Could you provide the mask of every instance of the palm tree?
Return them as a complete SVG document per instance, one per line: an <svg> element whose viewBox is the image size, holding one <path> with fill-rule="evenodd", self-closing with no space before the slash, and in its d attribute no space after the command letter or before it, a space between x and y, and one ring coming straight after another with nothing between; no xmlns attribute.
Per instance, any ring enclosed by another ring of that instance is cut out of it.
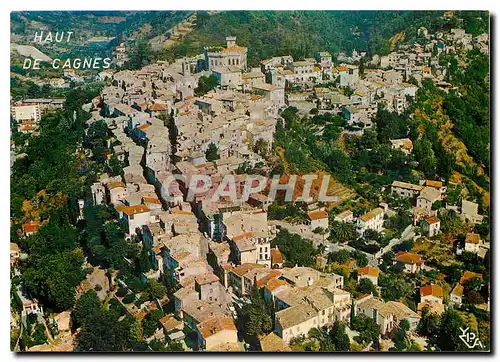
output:
<svg viewBox="0 0 500 362"><path fill-rule="evenodd" d="M330 228L330 233L329 238L332 242L343 243L355 239L357 236L357 232L353 224L335 221L334 220Z"/></svg>

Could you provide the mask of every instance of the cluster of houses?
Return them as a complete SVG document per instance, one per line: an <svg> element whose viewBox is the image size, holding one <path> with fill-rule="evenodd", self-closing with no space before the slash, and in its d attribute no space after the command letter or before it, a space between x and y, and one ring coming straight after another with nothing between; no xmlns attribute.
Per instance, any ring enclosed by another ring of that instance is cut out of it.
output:
<svg viewBox="0 0 500 362"><path fill-rule="evenodd" d="M427 236L432 237L438 234L440 230L440 221L437 216L438 210L443 206L441 201L443 201L446 193L446 188L441 181L429 180L421 180L419 185L409 183L400 181L394 181L391 185L391 193L403 198L407 198L415 200L415 206L412 207L412 212L414 225L420 224ZM463 221L473 224L481 224L483 216L478 213L478 204L462 198L460 207L453 205L446 205L446 208L457 212Z"/></svg>
<svg viewBox="0 0 500 362"><path fill-rule="evenodd" d="M113 203L120 216L128 222L130 237L136 237L149 251L154 269L144 277L151 278L167 277L179 287L175 295L175 314L168 318L186 324L197 333L200 348L211 350L238 350L235 307L241 307L255 283L274 304L277 310L273 335L265 337L276 342L276 338L287 344L293 338L314 328L348 318L353 304L355 312L377 317L383 335L390 332L405 318L414 329L420 316L399 302L386 303L369 295L352 303L349 293L342 290L344 278L334 275L326 275L309 268L283 268L283 255L270 244L277 232L275 225L267 220L265 195L255 193L245 202L214 201L210 199L213 189L195 196L194 202L184 202L190 180L196 175L210 175L215 188L227 174L233 174L240 183L236 171L243 165L265 165L265 161L257 152L255 145L260 142L271 150L277 122L283 122L277 113L284 106L313 100L319 109L341 111L351 127L369 128L380 101L391 111L401 113L407 105L407 97L414 97L419 86L407 83L412 76L420 85L426 77L439 84L446 73L426 50L435 46L443 51L453 51L434 41L371 60L378 69L366 69L361 79L357 65L345 64L334 66L330 53L320 51L314 58L296 61L289 55L263 60L260 68L247 69L247 48L237 45L235 37L226 37L226 47L206 47L200 56L180 59L172 64L158 62L138 70L102 74L108 84L93 103L94 117L90 120L104 119L114 136L109 141L116 156L126 164L123 177L104 177L93 186L94 203ZM420 222L425 233L431 237L439 233L440 224L434 204L444 198L446 188L438 181L424 180L418 185L396 181L391 186L391 193L416 200L413 212L415 225ZM355 223L360 235L368 229L382 232L388 205L382 205L356 218L348 209L334 218L338 221ZM409 252L399 252L393 261L402 265L405 272L414 273L422 269L424 263L420 255ZM438 286L433 285L421 289L421 309L425 306L440 310L436 299L443 298ZM200 76L215 75L219 88L200 96L195 93ZM322 210L312 210L308 215L311 228L328 230L328 214ZM359 269L358 280L369 278L377 286L378 268L367 267ZM410 139L391 140L392 147L411 154L413 145ZM469 220L480 220L480 215L464 199L463 214ZM173 175L182 175L184 181L175 181L168 186L168 200L161 191L164 180ZM474 237L468 237L464 250L482 250ZM216 159L207 160L208 149L215 146L218 154ZM289 85L300 85L302 92L284 92ZM337 90L316 85L330 82L338 83ZM349 97L344 91L347 87L354 90Z"/></svg>
<svg viewBox="0 0 500 362"><path fill-rule="evenodd" d="M246 67L246 49L236 45L235 38L228 38L227 48L205 49L205 57L211 68L208 72L196 72L196 63L191 59L182 59L171 64L161 63L147 66L137 71L121 71L104 75L108 86L86 108L92 115L88 123L103 120L113 135L107 142L112 152L124 165L122 177L103 175L92 187L93 203L113 205L119 219L123 219L128 227L127 237L138 241L148 251L153 268L143 278L167 279L175 286L175 313L165 318L166 331L171 339L183 338L181 325L196 332L199 348L209 350L240 350L234 319L236 315L235 308L241 308L255 283L274 304L277 310L273 335L266 339L283 341L285 346L293 337L307 333L310 329L349 318L351 310L350 294L343 290L343 277L335 275L324 274L310 268L283 268L284 260L279 250L270 246L277 232L276 226L268 221L264 194L252 194L247 201L235 202L223 199L216 202L211 200L211 190L197 194L192 202L185 202L190 180L196 175L208 175L216 186L226 174L234 174L242 164L254 165L265 161L254 148L258 141L270 150L277 122L282 122L277 112L285 105L284 87L266 83L263 76L243 72ZM216 75L220 88L198 97L195 92L200 76L211 73ZM311 228L328 229L328 215L323 209L309 212ZM243 86L232 87L235 83L229 77L225 87L222 68L226 69L239 68ZM212 144L216 147L219 159L207 160L207 151ZM170 182L167 192L163 189L165 180L181 174L183 181ZM359 219L369 224L360 227L371 227L369 214ZM377 209L371 212L377 220L382 213ZM323 53L322 63L328 63L328 55ZM344 72L333 68L331 72Z"/></svg>
<svg viewBox="0 0 500 362"><path fill-rule="evenodd" d="M261 290L265 298L275 306L274 331L260 340L261 350L287 350L292 338L307 334L313 328L332 325L336 321L348 321L352 315L364 314L377 322L383 336L397 329L400 322L406 319L414 331L421 316L400 302L384 302L371 294L352 300L341 275L323 273L308 267L284 267L285 260L279 249L270 246L277 233L276 224L269 221L267 212L268 198L262 193L251 194L247 200L211 199L214 192L227 174L235 177L238 195L242 195L245 176L239 172L242 167L267 167L261 149L271 150L277 124L283 121L278 112L288 105L341 113L349 123L349 132L358 134L371 127L379 102L392 112L402 113L408 105L407 97L414 97L422 81L428 78L444 88L446 69L440 66L434 52L453 52L473 46L483 49L488 40L483 36L473 38L456 29L447 34L431 36L422 27L418 32L427 43L404 47L383 57L374 56L361 77L358 63L366 54L354 51L351 57L339 55L343 63L336 67L329 52L318 52L315 57L296 61L290 56L281 56L263 60L258 68L247 69L247 48L237 45L235 37L226 37L226 47L205 47L199 56L148 65L139 70L103 71L98 77L107 84L99 95L83 108L92 114L88 124L103 120L112 135L107 141L110 151L106 158L116 157L124 165L122 176L101 175L91 188L93 203L97 205L113 205L117 218L127 226L126 238L138 242L150 258L152 269L141 276L143 280L158 279L175 286L174 301L175 311L161 319L162 330L155 333L155 338L165 332L171 340L183 340L185 326L196 333L198 349L216 351L236 351L245 349L238 340L237 309L243 308L254 287ZM435 205L445 197L446 189L440 181L424 180L418 185L397 181L391 184L391 193L416 200L413 208L414 224L420 224L430 238L440 233L440 224ZM43 111L63 106L60 100L25 100L12 106L12 116L20 125L37 124ZM388 206L383 204L356 218L349 209L335 216L337 222L355 222L357 231L362 235L367 230L383 231ZM421 287L418 311L427 308L443 312L443 290L435 284ZM423 269L424 261L420 255L409 252L398 252L393 261L402 265L404 272L415 273ZM323 208L308 212L310 230L329 230L328 214ZM489 247L475 234L470 234L457 252L470 251L481 255ZM190 181L201 175L211 177L212 186L188 200ZM463 200L460 213L466 221L480 223L483 217L477 213L477 204ZM219 87L203 95L196 93L200 78L214 75ZM365 278L378 285L379 268L368 266L358 269L358 282ZM411 139L390 140L392 147L407 153L413 152ZM127 60L125 43L115 49L115 61L124 64ZM462 279L452 291L452 302L461 304ZM23 228L24 237L38 231L38 225L25 224ZM154 307L150 303L134 312L141 318ZM19 257L15 249L11 254L11 261ZM217 157L207 157L215 147ZM335 90L325 85L332 83L336 85ZM288 87L298 87L292 91L285 93ZM408 83L415 78L418 85Z"/></svg>

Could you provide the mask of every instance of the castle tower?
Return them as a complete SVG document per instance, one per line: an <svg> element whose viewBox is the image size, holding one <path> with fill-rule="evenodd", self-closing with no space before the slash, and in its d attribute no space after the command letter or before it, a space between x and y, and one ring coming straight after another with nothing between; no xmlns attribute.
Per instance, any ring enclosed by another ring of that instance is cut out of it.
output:
<svg viewBox="0 0 500 362"><path fill-rule="evenodd" d="M190 65L188 60L186 59L184 59L182 63L182 72L184 76L190 76L191 74Z"/></svg>
<svg viewBox="0 0 500 362"><path fill-rule="evenodd" d="M236 45L236 37L234 36L227 36L226 38L227 48L230 48Z"/></svg>

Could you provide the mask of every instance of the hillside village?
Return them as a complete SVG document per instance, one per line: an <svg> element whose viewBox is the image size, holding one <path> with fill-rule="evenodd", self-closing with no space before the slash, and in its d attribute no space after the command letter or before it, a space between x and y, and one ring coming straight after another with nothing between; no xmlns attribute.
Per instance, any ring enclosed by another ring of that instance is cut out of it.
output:
<svg viewBox="0 0 500 362"><path fill-rule="evenodd" d="M341 137L358 138L375 129L378 109L402 116L413 106L419 90L429 81L445 93L455 91L447 76L447 67L440 65L440 56L476 50L489 54L488 33L473 37L460 28L434 35L422 26L418 31L419 43L402 45L387 55L368 55L363 51L333 54L318 48L313 58L295 59L286 54L262 60L259 67L247 67L247 48L238 44L238 39L227 33L226 44L201 49L198 56L154 63L137 70L104 70L95 79L105 84L99 95L81 108L90 114L80 153L110 171L98 173L85 198L78 199L78 219L86 225L100 225L104 236L110 223L124 234L125 241L136 246L141 258L140 274L99 267L100 249L90 247L84 266L90 271L76 289L76 301L91 290L96 292L100 302L118 309L123 317L131 316L142 329L140 340L163 347L174 345L185 351L275 351L332 350L324 340L330 335L338 351L435 350L435 337L427 330L430 319L456 309L464 320L472 320L483 344L490 336L472 310L490 312L489 279L478 271L489 257L489 233L480 228L489 216L480 201L460 191L462 185L440 179L398 179L384 186L370 203L352 187L332 177L328 189L338 201L295 200L289 211L279 192L277 201L270 199L268 186L243 198L247 175L275 175L276 158L283 149L276 139L290 124L283 112L293 110L294 117L326 117L326 125L315 128L317 138L325 134L329 123L342 122ZM27 348L31 351L78 350L78 332L71 327L71 310L51 314L19 285L15 293L21 304L13 326L22 329L41 328L44 342ZM24 99L11 105L18 132L36 137L42 131L39 126L43 115L65 106L65 99ZM44 228L47 221L42 216L24 221L19 232L21 241L31 238ZM215 201L211 199L229 174L234 178L238 202L224 195ZM387 146L409 157L415 152L411 138L388 139ZM19 244L11 243L11 264L15 275L26 256ZM188 197L199 176L209 176L212 185ZM301 263L293 250L293 243L310 252L312 263ZM450 278L450 269L458 262L466 271ZM114 52L124 64L127 60L122 43ZM133 261L123 255L126 264L136 271Z"/></svg>

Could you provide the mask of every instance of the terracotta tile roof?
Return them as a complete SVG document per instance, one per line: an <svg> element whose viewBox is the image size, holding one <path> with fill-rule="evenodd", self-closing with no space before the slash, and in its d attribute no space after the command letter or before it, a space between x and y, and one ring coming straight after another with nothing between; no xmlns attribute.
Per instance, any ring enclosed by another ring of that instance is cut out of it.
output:
<svg viewBox="0 0 500 362"><path fill-rule="evenodd" d="M421 255L409 252L398 252L395 257L395 260L406 264L422 264L423 262Z"/></svg>
<svg viewBox="0 0 500 362"><path fill-rule="evenodd" d="M237 331L236 327L231 317L223 317L217 316L212 318L211 318L202 323L198 324L198 329L201 335L205 339L218 333L222 331L227 330Z"/></svg>
<svg viewBox="0 0 500 362"><path fill-rule="evenodd" d="M126 185L123 182L119 181L114 181L116 182L111 182L107 184L107 186L108 190L109 190L119 187L123 187Z"/></svg>
<svg viewBox="0 0 500 362"><path fill-rule="evenodd" d="M142 321L149 313L149 311L145 309L143 309L134 315L136 316L134 316L137 321Z"/></svg>
<svg viewBox="0 0 500 362"><path fill-rule="evenodd" d="M256 100L264 98L264 96L255 94L252 94L250 97L251 100Z"/></svg>
<svg viewBox="0 0 500 362"><path fill-rule="evenodd" d="M185 215L194 215L193 213L189 211L181 210L179 210L175 209L171 211L172 214Z"/></svg>
<svg viewBox="0 0 500 362"><path fill-rule="evenodd" d="M214 282L218 282L219 280L219 278L213 273L210 272L203 275L201 275L195 276L195 281L200 285L210 284Z"/></svg>
<svg viewBox="0 0 500 362"><path fill-rule="evenodd" d="M242 234L237 235L233 237L232 236L232 240L236 242L237 241L243 240L249 238L251 238L253 234L254 233L250 231Z"/></svg>
<svg viewBox="0 0 500 362"><path fill-rule="evenodd" d="M37 128L37 124L33 121L22 121L22 123L18 125L18 129L21 131L31 131L36 129Z"/></svg>
<svg viewBox="0 0 500 362"><path fill-rule="evenodd" d="M225 52L237 52L241 53L246 51L247 49L247 48L235 45L228 48L224 48L220 51Z"/></svg>
<svg viewBox="0 0 500 362"><path fill-rule="evenodd" d="M442 298L443 296L443 290L439 285L433 284L434 285L429 285L421 287L420 290L420 296L422 297L431 295L437 297Z"/></svg>
<svg viewBox="0 0 500 362"><path fill-rule="evenodd" d="M458 282L451 292L452 295L460 296L460 298L463 294L463 290L464 290L463 286L459 283Z"/></svg>
<svg viewBox="0 0 500 362"><path fill-rule="evenodd" d="M358 275L367 275L371 276L378 277L380 272L378 268L369 266L365 266L367 267L362 267L358 269Z"/></svg>
<svg viewBox="0 0 500 362"><path fill-rule="evenodd" d="M167 109L166 106L158 103L155 103L148 108L152 111L165 111Z"/></svg>
<svg viewBox="0 0 500 362"><path fill-rule="evenodd" d="M247 264L242 264L235 267L231 269L232 272L241 277L243 276L251 270L255 268L265 268L265 266L260 264L255 264L245 263Z"/></svg>
<svg viewBox="0 0 500 362"><path fill-rule="evenodd" d="M27 222L29 223L22 224L22 229L23 229L25 233L34 233L38 231L39 229L39 223L37 222Z"/></svg>
<svg viewBox="0 0 500 362"><path fill-rule="evenodd" d="M383 213L383 209L381 208L376 208L361 216L360 219L366 222L374 218L380 214Z"/></svg>
<svg viewBox="0 0 500 362"><path fill-rule="evenodd" d="M288 285L289 284L285 281L281 279L272 279L268 281L266 285L266 288L271 292L282 286Z"/></svg>
<svg viewBox="0 0 500 362"><path fill-rule="evenodd" d="M328 218L328 214L323 210L317 210L319 211L315 211L308 213L309 218L312 220L316 220Z"/></svg>
<svg viewBox="0 0 500 362"><path fill-rule="evenodd" d="M482 274L477 273L469 271L466 271L461 278L459 282L459 283L463 285L466 281L474 277L481 279L483 278Z"/></svg>
<svg viewBox="0 0 500 362"><path fill-rule="evenodd" d="M480 235L475 233L467 233L465 240L466 244L467 243L479 244L481 240L480 237Z"/></svg>
<svg viewBox="0 0 500 362"><path fill-rule="evenodd" d="M260 343L261 349L264 352L272 352L291 351L291 349L284 341L284 340L273 332L271 332L266 336L260 339Z"/></svg>
<svg viewBox="0 0 500 362"><path fill-rule="evenodd" d="M430 312L430 313L440 315L444 312L444 306L442 303L438 303L434 302L433 303L425 302L419 302L417 306L417 312L420 316L421 315L424 308L428 308Z"/></svg>
<svg viewBox="0 0 500 362"><path fill-rule="evenodd" d="M426 186L434 187L437 188L441 188L443 184L442 183L441 181L427 180L425 182Z"/></svg>
<svg viewBox="0 0 500 362"><path fill-rule="evenodd" d="M143 205L135 205L133 206L127 206L123 207L122 211L126 214L130 216L131 215L133 215L141 213L149 212L150 210L147 206Z"/></svg>
<svg viewBox="0 0 500 362"><path fill-rule="evenodd" d="M282 264L284 261L283 257L281 253L278 248L272 248L271 251L271 262L273 265L276 264Z"/></svg>
<svg viewBox="0 0 500 362"><path fill-rule="evenodd" d="M282 273L277 270L271 270L271 272L270 272L262 278L257 280L257 287L260 288L267 284L268 281L278 278L281 274Z"/></svg>
<svg viewBox="0 0 500 362"><path fill-rule="evenodd" d="M439 218L438 218L434 216L430 216L430 217L425 218L425 220L428 224L432 224L440 222Z"/></svg>
<svg viewBox="0 0 500 362"><path fill-rule="evenodd" d="M142 199L144 203L157 204L161 204L161 202L158 198L150 197L143 197L143 199Z"/></svg>
<svg viewBox="0 0 500 362"><path fill-rule="evenodd" d="M147 124L140 125L142 126L136 127L140 130L143 131L149 127L150 125L146 123Z"/></svg>
<svg viewBox="0 0 500 362"><path fill-rule="evenodd" d="M359 297L353 299L357 300L361 300L372 295L371 293L367 293L365 294L359 296Z"/></svg>
<svg viewBox="0 0 500 362"><path fill-rule="evenodd" d="M182 324L182 322L176 319L172 314L168 314L163 317L159 320L160 323L167 332L169 332L175 329L179 329Z"/></svg>

